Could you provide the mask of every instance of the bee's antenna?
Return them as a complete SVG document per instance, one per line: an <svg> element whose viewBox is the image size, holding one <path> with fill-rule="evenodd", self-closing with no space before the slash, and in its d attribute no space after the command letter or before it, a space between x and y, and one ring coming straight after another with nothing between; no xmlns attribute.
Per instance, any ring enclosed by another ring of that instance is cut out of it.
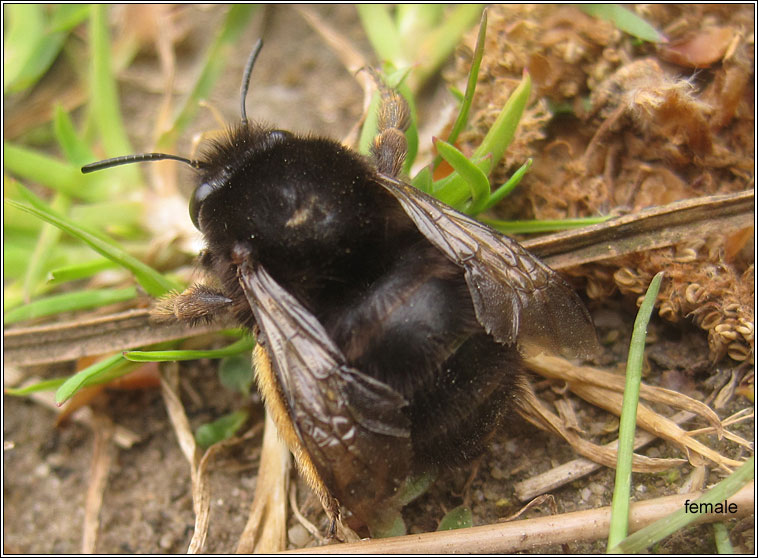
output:
<svg viewBox="0 0 758 558"><path fill-rule="evenodd" d="M247 62L243 76L241 88L241 118L243 126L247 124L247 118L245 104L247 93L248 92L250 79L253 67L263 44L262 39L259 39L254 46Z"/></svg>
<svg viewBox="0 0 758 558"><path fill-rule="evenodd" d="M89 164L82 167L80 171L84 174L108 168L128 164L140 162L170 159L182 162L197 169L201 169L205 166L203 162L196 160L192 160L176 155L160 153L144 153L142 154L128 155L108 159Z"/></svg>

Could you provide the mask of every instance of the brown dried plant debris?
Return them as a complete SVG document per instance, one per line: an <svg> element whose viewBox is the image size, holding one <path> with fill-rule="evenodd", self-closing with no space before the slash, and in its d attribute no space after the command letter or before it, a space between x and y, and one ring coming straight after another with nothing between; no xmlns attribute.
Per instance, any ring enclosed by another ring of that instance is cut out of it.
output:
<svg viewBox="0 0 758 558"><path fill-rule="evenodd" d="M628 6L667 36L668 44L642 43L606 22L588 16L575 6L501 5L490 7L487 41L474 104L471 130L462 138L465 150L478 144L526 68L534 81L533 96L513 143L494 181L501 181L528 157L535 159L532 169L513 196L499 209L505 218L559 219L595 215L622 214L683 199L748 190L754 186L754 14L751 6L666 5ZM655 272L666 269L670 279L658 298L661 316L673 323L688 319L707 332L712 362L727 356L738 361L754 361L753 227L735 234L685 240L674 248L641 253L571 270L573 275L584 277L590 299L605 299L618 291L638 298ZM461 79L469 67L462 56L453 79Z"/></svg>

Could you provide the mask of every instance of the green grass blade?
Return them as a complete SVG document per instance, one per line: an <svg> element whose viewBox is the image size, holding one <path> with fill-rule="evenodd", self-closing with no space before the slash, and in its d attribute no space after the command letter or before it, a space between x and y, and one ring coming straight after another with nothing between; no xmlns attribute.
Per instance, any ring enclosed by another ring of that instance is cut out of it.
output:
<svg viewBox="0 0 758 558"><path fill-rule="evenodd" d="M618 29L642 40L650 42L667 42L666 37L641 17L623 6L616 4L585 4L580 6L580 9L589 15L612 22Z"/></svg>
<svg viewBox="0 0 758 558"><path fill-rule="evenodd" d="M21 280L26 272L26 268L28 264L29 253L34 250L36 243L35 239L15 234L9 234L6 228L2 253L3 259L3 278L5 282L5 289L9 288L9 280ZM12 291L18 289L18 294L19 300L23 300L22 286L21 283L13 283ZM6 297L5 302L5 308L8 309L8 301ZM6 215L11 208L7 208Z"/></svg>
<svg viewBox="0 0 758 558"><path fill-rule="evenodd" d="M611 508L611 515L608 544L609 549L613 548L627 535L631 494L632 461L634 448L634 437L642 371L645 342L649 320L653 310L663 276L663 272L659 272L651 281L637 315L634 325L627 363L626 378L619 429L618 455L613 498Z"/></svg>
<svg viewBox="0 0 758 558"><path fill-rule="evenodd" d="M729 533L724 522L717 522L712 525L714 540L718 554L736 554L730 540Z"/></svg>
<svg viewBox="0 0 758 558"><path fill-rule="evenodd" d="M33 205L29 206L10 200L5 201L12 206L31 214L62 229L69 234L83 241L100 254L124 267L133 273L136 279L151 296L158 297L172 290L178 290L179 286L148 266L124 251L103 235L83 228L72 221L52 211L32 194L27 191L27 198Z"/></svg>
<svg viewBox="0 0 758 558"><path fill-rule="evenodd" d="M129 154L134 152L127 135L121 112L116 81L112 72L111 51L107 13L107 6L96 4L91 7L89 28L90 32L91 65L90 70L90 106L94 123L98 130L107 156L112 157ZM130 190L142 184L137 166L127 165L120 168L118 173L111 173L112 180L111 187L114 191Z"/></svg>
<svg viewBox="0 0 758 558"><path fill-rule="evenodd" d="M171 150L181 134L194 117L200 100L207 98L222 72L230 55L239 53L239 40L248 23L258 7L254 5L245 4L231 6L213 43L207 51L203 65L198 77L190 93L177 110L172 124L168 130L161 134L156 144L156 150L161 151Z"/></svg>
<svg viewBox="0 0 758 558"><path fill-rule="evenodd" d="M88 201L96 201L107 197L107 192L100 186L96 180L92 180L89 175L82 175L79 168L33 150L4 141L3 148L3 162L5 170L25 180L43 185L51 189L68 195L73 198Z"/></svg>
<svg viewBox="0 0 758 558"><path fill-rule="evenodd" d="M522 80L509 98L495 122L488 132L480 146L475 150L473 158L479 159L491 154L491 167L485 171L486 175L499 162L513 138L519 122L528 101L531 91L531 78L525 70Z"/></svg>
<svg viewBox="0 0 758 558"><path fill-rule="evenodd" d="M72 121L69 115L60 104L56 104L54 111L53 124L54 133L57 140L66 157L67 161L72 164L75 168L79 168L86 163L94 161L96 157L87 143L77 134Z"/></svg>
<svg viewBox="0 0 758 558"><path fill-rule="evenodd" d="M433 183L432 188L432 194L441 201L457 209L461 210L470 198L470 189L463 177L457 171L452 173L448 176ZM473 157L469 158L470 163L474 165L482 172L486 175L491 167L490 157L478 159Z"/></svg>
<svg viewBox="0 0 758 558"><path fill-rule="evenodd" d="M550 232L574 229L607 221L612 217L608 216L599 216L582 218L555 220L515 220L511 221L481 218L480 221L505 234L529 234Z"/></svg>
<svg viewBox="0 0 758 558"><path fill-rule="evenodd" d="M87 20L89 16L90 6L85 4L62 4L55 7L50 19L49 28L52 31L71 31L80 24Z"/></svg>
<svg viewBox="0 0 758 558"><path fill-rule="evenodd" d="M433 186L432 172L429 166L425 166L419 171L415 177L411 180L411 184L418 189L426 193L431 193Z"/></svg>
<svg viewBox="0 0 758 558"><path fill-rule="evenodd" d="M252 350L255 345L255 340L245 337L221 349L203 350L173 350L151 351L127 351L123 353L124 358L133 362L154 362L195 360L204 358L211 359L215 359L229 357L244 352L248 352Z"/></svg>
<svg viewBox="0 0 758 558"><path fill-rule="evenodd" d="M360 4L356 6L364 31L380 61L388 61L397 67L410 65L411 61L405 58L403 50L403 42L397 27L391 15L389 6L380 4Z"/></svg>
<svg viewBox="0 0 758 558"><path fill-rule="evenodd" d="M98 382L106 374L126 364L130 364L119 354L104 359L80 371L67 379L56 392L56 402L60 404L64 403L85 385L91 385Z"/></svg>
<svg viewBox="0 0 758 558"><path fill-rule="evenodd" d="M398 4L395 8L395 25L401 36L416 36L436 27L444 15L444 5L440 4L429 4L413 3L411 4Z"/></svg>
<svg viewBox="0 0 758 558"><path fill-rule="evenodd" d="M690 509L684 508L639 530L622 541L617 545L609 549L608 553L625 555L643 552L652 545L700 518L701 513L692 513ZM754 478L754 458L752 455L746 462L733 473L713 487L690 505L699 509L710 507L721 504L747 484Z"/></svg>
<svg viewBox="0 0 758 558"><path fill-rule="evenodd" d="M136 227L141 227L141 220L144 210L143 203L136 201L120 201L94 203L85 205L77 205L70 210L70 219L81 225L95 229L126 229Z"/></svg>
<svg viewBox="0 0 758 558"><path fill-rule="evenodd" d="M54 378L52 379L44 380L23 388L6 388L5 393L12 396L23 397L37 392L57 390L66 380L66 378Z"/></svg>
<svg viewBox="0 0 758 558"><path fill-rule="evenodd" d="M440 67L451 55L463 36L481 16L483 6L479 4L463 4L454 7L438 26L431 31L420 46L414 57L418 67L414 74L415 89L423 85Z"/></svg>
<svg viewBox="0 0 758 558"><path fill-rule="evenodd" d="M70 292L38 299L29 303L6 312L3 318L5 324L47 316L69 311L83 310L133 299L137 294L135 287L120 289L91 289L86 291Z"/></svg>
<svg viewBox="0 0 758 558"><path fill-rule="evenodd" d="M64 266L53 269L48 273L47 280L50 285L59 285L63 283L82 279L89 278L103 271L113 269L117 267L116 263L108 259L100 258L82 263Z"/></svg>
<svg viewBox="0 0 758 558"><path fill-rule="evenodd" d="M62 231L58 228L49 224L45 224L41 231L34 249L29 257L26 267L23 284L24 299L29 299L36 293L39 285L43 283L47 270L47 264L61 237ZM56 211L65 214L70 206L70 198L64 194L58 193L51 204L51 208Z"/></svg>
<svg viewBox="0 0 758 558"><path fill-rule="evenodd" d="M468 117L475 93L476 86L484 50L484 44L486 35L487 19L487 13L485 9L482 13L480 27L469 73L465 92L458 115L449 135L447 139L448 143L454 144L460 133L464 128L468 121Z"/></svg>
<svg viewBox="0 0 758 558"><path fill-rule="evenodd" d="M530 157L504 184L496 189L489 197L489 199L483 208L482 211L488 210L512 192L514 188L518 185L524 176L532 166L533 161Z"/></svg>
<svg viewBox="0 0 758 558"><path fill-rule="evenodd" d="M34 85L48 69L58 55L67 36L67 31L57 30L48 25L46 12L51 8L43 4L7 4L4 8L8 24L4 42L4 92L13 93L25 90Z"/></svg>
<svg viewBox="0 0 758 558"><path fill-rule="evenodd" d="M471 204L467 213L474 214L479 212L487 202L490 194L490 185L486 174L473 163L467 159L465 155L452 145L442 140L435 140L435 146L441 157L451 165L456 172L464 179L470 190L471 200Z"/></svg>

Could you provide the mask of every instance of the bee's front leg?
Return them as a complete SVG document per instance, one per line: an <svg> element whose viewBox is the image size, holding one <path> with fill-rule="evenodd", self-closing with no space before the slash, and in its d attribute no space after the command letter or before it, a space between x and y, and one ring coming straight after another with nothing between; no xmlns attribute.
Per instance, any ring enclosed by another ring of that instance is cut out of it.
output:
<svg viewBox="0 0 758 558"><path fill-rule="evenodd" d="M151 317L157 322L174 322L178 321L195 325L202 323L209 323L229 312L232 306L233 301L221 292L205 285L197 284L180 293L175 292L165 296L158 300L151 310Z"/></svg>

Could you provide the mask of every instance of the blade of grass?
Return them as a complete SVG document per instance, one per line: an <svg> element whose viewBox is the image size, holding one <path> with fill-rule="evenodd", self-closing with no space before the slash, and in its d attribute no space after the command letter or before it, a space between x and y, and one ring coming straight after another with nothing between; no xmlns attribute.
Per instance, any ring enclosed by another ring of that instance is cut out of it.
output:
<svg viewBox="0 0 758 558"><path fill-rule="evenodd" d="M3 278L5 282L4 289L8 289L10 280L21 279L25 273L28 260L29 254L34 248L36 244L34 239L14 234L8 234L7 229L4 236L3 257ZM18 295L22 300L22 285L19 283L14 283L13 291L18 289ZM4 300L6 310L9 303L6 297Z"/></svg>
<svg viewBox="0 0 758 558"><path fill-rule="evenodd" d="M52 285L58 285L67 282L91 277L96 274L102 271L118 267L114 262L108 259L99 258L82 263L65 266L51 270L48 274L47 279L48 283Z"/></svg>
<svg viewBox="0 0 758 558"><path fill-rule="evenodd" d="M598 216L581 218L556 220L515 220L511 221L481 218L480 221L501 232L507 234L528 234L567 230L605 222L611 218L610 216Z"/></svg>
<svg viewBox="0 0 758 558"><path fill-rule="evenodd" d="M735 554L734 548L731 544L728 531L724 522L715 522L712 526L716 548L719 554Z"/></svg>
<svg viewBox="0 0 758 558"><path fill-rule="evenodd" d="M432 191L433 183L432 172L429 166L425 166L419 171L415 177L411 180L411 184L418 189L426 193L431 193Z"/></svg>
<svg viewBox="0 0 758 558"><path fill-rule="evenodd" d="M98 201L106 197L107 193L100 182L82 175L79 168L69 164L27 148L4 141L3 148L3 163L6 171L26 180L40 184L54 190L67 194L73 198L88 201Z"/></svg>
<svg viewBox="0 0 758 558"><path fill-rule="evenodd" d="M435 27L442 18L444 14L444 5L440 4L427 4L414 3L410 4L400 4L395 7L395 26L402 37L415 36L421 34L430 29Z"/></svg>
<svg viewBox="0 0 758 558"><path fill-rule="evenodd" d="M415 91L424 84L439 68L449 57L460 41L463 36L472 26L481 15L483 6L479 4L463 4L452 8L451 12L442 20L441 24L432 29L425 38L414 57L414 61L419 63L413 77Z"/></svg>
<svg viewBox="0 0 758 558"><path fill-rule="evenodd" d="M487 175L500 160L515 134L516 129L529 97L531 89L531 79L526 71L524 77L507 101L497 118L480 145L469 159ZM464 200L460 198L464 192L462 188L462 181L458 173L454 173L434 184L434 196L453 207L460 208Z"/></svg>
<svg viewBox="0 0 758 558"><path fill-rule="evenodd" d="M89 23L91 59L90 74L90 107L92 118L99 132L107 157L113 157L134 152L127 135L120 108L116 81L112 72L110 39L107 18L107 6L97 4L91 6ZM132 189L142 184L141 178L137 167L132 165L121 166L118 173L111 173L111 191L122 191Z"/></svg>
<svg viewBox="0 0 758 558"><path fill-rule="evenodd" d="M89 16L90 6L82 4L63 4L56 6L51 16L49 23L49 29L52 31L70 31L80 24L87 20Z"/></svg>
<svg viewBox="0 0 758 558"><path fill-rule="evenodd" d="M486 174L481 170L456 148L452 145L442 140L437 139L433 142L441 157L450 164L459 176L464 180L470 191L470 207L466 212L470 214L475 214L481 211L484 206L487 202L490 194L490 184Z"/></svg>
<svg viewBox="0 0 758 558"><path fill-rule="evenodd" d="M631 487L631 479L634 439L645 343L647 327L660 287L664 272L658 272L651 281L637 315L635 322L627 360L626 379L619 428L618 455L608 541L608 550L614 547L627 535L628 527Z"/></svg>
<svg viewBox="0 0 758 558"><path fill-rule="evenodd" d="M580 9L589 15L612 22L618 29L642 40L650 42L667 42L667 38L641 17L623 6L616 4L585 4L580 6Z"/></svg>
<svg viewBox="0 0 758 558"><path fill-rule="evenodd" d="M9 93L20 92L33 86L45 73L58 55L68 35L69 28L48 24L46 10L55 9L54 14L60 11L61 7L52 8L48 6L32 4L9 4L5 7L8 23L8 27L4 43L4 92Z"/></svg>
<svg viewBox="0 0 758 558"><path fill-rule="evenodd" d="M509 98L495 122L490 129L481 144L474 152L473 158L482 158L488 155L492 155L491 168L485 171L488 175L491 170L500 160L514 136L519 122L528 101L531 91L531 78L528 72L524 71L522 80Z"/></svg>
<svg viewBox="0 0 758 558"><path fill-rule="evenodd" d="M381 61L391 61L396 67L409 65L410 61L405 59L403 51L403 42L396 25L391 15L389 6L378 4L360 4L356 6L364 30L374 50Z"/></svg>
<svg viewBox="0 0 758 558"><path fill-rule="evenodd" d="M510 194L515 187L519 184L523 177L531 167L534 159L529 158L506 182L495 190L489 197L489 199L483 208L482 211L488 210L505 197Z"/></svg>
<svg viewBox="0 0 758 558"><path fill-rule="evenodd" d="M11 200L5 200L11 206L36 216L41 219L58 227L86 243L97 252L131 271L137 280L150 295L156 297L160 296L171 290L178 290L179 286L156 271L127 253L106 237L94 231L84 229L70 220L52 211L40 200L30 192L26 191L25 196L32 206L28 206Z"/></svg>
<svg viewBox="0 0 758 558"><path fill-rule="evenodd" d="M454 144L463 129L468 121L468 117L475 93L477 81L484 50L484 42L486 37L487 19L487 12L485 9L482 13L480 25L475 48L472 58L472 62L468 76L466 88L458 115L447 139L448 143ZM441 159L438 155L433 164L433 168L437 167Z"/></svg>
<svg viewBox="0 0 758 558"><path fill-rule="evenodd" d="M255 340L245 337L221 349L205 350L176 350L154 351L127 351L123 353L125 359L135 362L153 362L180 361L204 359L217 359L235 355L244 352L248 352L252 350L255 345Z"/></svg>
<svg viewBox="0 0 758 558"><path fill-rule="evenodd" d="M35 383L29 386L22 388L5 388L4 393L12 396L23 397L41 391L50 391L58 389L66 380L68 378L54 378Z"/></svg>
<svg viewBox="0 0 758 558"><path fill-rule="evenodd" d="M87 309L133 299L137 294L135 287L121 289L92 289L84 291L65 293L42 298L6 312L3 317L3 323L8 324L30 319L56 314L63 312Z"/></svg>
<svg viewBox="0 0 758 558"><path fill-rule="evenodd" d="M464 180L458 172L453 172L445 177L435 181L432 186L432 191L433 195L442 201L453 207L458 208L468 199L469 193L469 189ZM468 158L470 162L487 175L487 169L491 168L490 157L479 159L472 157Z"/></svg>
<svg viewBox="0 0 758 558"><path fill-rule="evenodd" d="M70 210L70 219L83 226L98 229L104 229L140 227L144 208L143 204L137 201L120 201L94 203L85 205L77 205Z"/></svg>
<svg viewBox="0 0 758 558"><path fill-rule="evenodd" d="M643 552L652 545L689 524L697 520L704 514L691 512L689 508L699 510L713 510L717 504L722 504L754 478L754 459L752 455L743 465L700 497L692 502L685 503L685 507L662 519L637 531L608 550L608 553L625 555Z"/></svg>
<svg viewBox="0 0 758 558"><path fill-rule="evenodd" d="M170 150L175 144L178 138L192 120L197 110L199 101L208 97L209 93L221 74L230 55L237 53L239 48L238 41L252 16L259 7L245 4L231 6L213 43L206 53L202 68L192 90L177 111L170 128L161 134L156 144L156 150L161 151Z"/></svg>
<svg viewBox="0 0 758 558"><path fill-rule="evenodd" d="M75 394L81 387L95 383L106 374L120 368L125 365L132 365L119 354L104 359L80 371L67 379L56 392L56 403L62 404Z"/></svg>
<svg viewBox="0 0 758 558"><path fill-rule="evenodd" d="M23 286L24 299L28 300L38 292L38 288L43 282L50 256L54 252L62 234L61 229L49 224L45 224L41 231L34 249L29 257L24 275ZM70 198L64 194L57 193L50 206L53 210L65 214L70 206Z"/></svg>
<svg viewBox="0 0 758 558"><path fill-rule="evenodd" d="M57 141L63 151L68 162L72 164L75 168L79 168L83 165L94 160L95 156L88 144L77 133L69 115L60 104L56 104L54 111L53 124L54 133Z"/></svg>

